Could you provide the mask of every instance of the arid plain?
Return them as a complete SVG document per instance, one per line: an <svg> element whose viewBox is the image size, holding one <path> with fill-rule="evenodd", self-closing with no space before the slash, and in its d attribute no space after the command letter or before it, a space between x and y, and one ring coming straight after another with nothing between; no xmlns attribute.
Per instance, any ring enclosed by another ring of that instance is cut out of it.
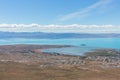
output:
<svg viewBox="0 0 120 80"><path fill-rule="evenodd" d="M67 45L61 46L63 45L3 45L1 46L0 47L0 80L119 80L120 78L120 69L119 64L120 66L119 60L118 62L113 64L112 61L110 65L110 62L107 60L107 56L106 58L102 60L103 57L98 56L97 58L88 56L88 57L75 56L56 54L49 54L43 53L39 50L51 48L71 47ZM113 61L115 60L113 59L112 59ZM103 61L104 60L106 61Z"/></svg>

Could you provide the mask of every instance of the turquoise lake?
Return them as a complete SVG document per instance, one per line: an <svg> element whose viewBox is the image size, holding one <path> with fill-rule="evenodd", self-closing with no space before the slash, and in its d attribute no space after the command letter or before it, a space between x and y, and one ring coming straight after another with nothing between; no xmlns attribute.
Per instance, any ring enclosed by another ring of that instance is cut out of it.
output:
<svg viewBox="0 0 120 80"><path fill-rule="evenodd" d="M120 38L90 38L74 39L26 39L16 38L12 38L10 39L0 39L0 45L4 45L15 44L34 44L49 45L69 45L78 46L76 47L65 48L57 49L59 48L45 50L44 52L58 52L62 54L68 54L77 55L81 55L85 52L87 52L93 49L100 48L107 48L120 49ZM81 46L81 44L85 44L85 46Z"/></svg>
<svg viewBox="0 0 120 80"><path fill-rule="evenodd" d="M16 38L12 38L10 39L0 39L0 45L16 44L40 44L55 45L70 45L77 46L81 46L81 44L86 44L87 47L91 47L106 48L111 48L120 49L120 38L89 38L75 39L26 39Z"/></svg>

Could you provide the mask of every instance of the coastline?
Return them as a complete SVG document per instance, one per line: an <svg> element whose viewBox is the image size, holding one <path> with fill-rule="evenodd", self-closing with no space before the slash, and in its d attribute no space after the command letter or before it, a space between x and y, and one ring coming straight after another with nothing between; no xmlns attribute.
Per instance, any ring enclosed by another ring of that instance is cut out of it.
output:
<svg viewBox="0 0 120 80"><path fill-rule="evenodd" d="M0 48L0 60L3 61L8 61L23 62L21 61L25 62L28 61L29 63L29 60L33 62L34 62L34 60L39 62L40 61L44 59L45 63L48 59L52 58L51 59L53 63L54 64L55 64L54 62L58 61L57 62L56 64L63 64L61 65L65 64L78 65L82 64L83 61L84 65L86 60L93 61L98 61L104 64L104 62L110 62L114 63L115 61L118 62L119 65L120 63L119 64L120 58L120 52L114 49L94 49L93 51L84 53L84 55L74 55L64 54L64 53L62 54L58 52L43 52L43 50L50 49L58 48L59 49L72 47L74 46L68 45L30 45L22 44L19 44L15 45L1 45ZM51 63L51 61L47 62L50 63ZM58 60L56 59L59 58Z"/></svg>

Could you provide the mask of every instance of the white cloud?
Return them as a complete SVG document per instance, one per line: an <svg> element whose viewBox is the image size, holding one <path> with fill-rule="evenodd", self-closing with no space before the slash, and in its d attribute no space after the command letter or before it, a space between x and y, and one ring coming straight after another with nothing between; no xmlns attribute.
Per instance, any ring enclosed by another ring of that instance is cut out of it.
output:
<svg viewBox="0 0 120 80"><path fill-rule="evenodd" d="M88 15L93 11L94 11L94 12L98 10L103 7L106 8L104 7L109 7L109 4L114 0L101 0L87 7L82 9L82 10L70 13L65 15L60 18L61 21L64 21L76 18L84 17ZM103 8L102 11L104 11ZM96 8L97 10L95 10ZM111 6L111 5L110 4L110 6Z"/></svg>
<svg viewBox="0 0 120 80"><path fill-rule="evenodd" d="M32 24L0 24L0 31L4 31L15 32L45 32L60 33L120 33L120 26L108 25L81 25L77 24L67 25L53 25L55 24L47 25Z"/></svg>

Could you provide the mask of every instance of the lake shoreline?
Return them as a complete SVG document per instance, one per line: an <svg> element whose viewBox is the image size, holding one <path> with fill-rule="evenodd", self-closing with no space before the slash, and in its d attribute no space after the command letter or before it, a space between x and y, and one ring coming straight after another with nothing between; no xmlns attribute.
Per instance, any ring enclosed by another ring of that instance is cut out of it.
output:
<svg viewBox="0 0 120 80"><path fill-rule="evenodd" d="M80 65L84 63L85 65L86 61L94 61L102 63L101 67L102 66L103 66L105 62L110 64L110 63L114 65L114 67L117 66L117 67L120 66L119 62L120 60L120 52L114 49L95 49L95 50L90 52L86 52L85 55L81 56L82 55L76 55L62 54L58 52L54 53L56 52L42 52L42 50L47 49L58 48L62 49L63 48L70 48L74 46L66 45L29 45L23 44L20 44L16 45L6 45L0 46L0 61L8 61L28 63L30 62L34 63L35 62L44 61L41 63L45 64L43 63L49 63L51 65ZM115 63L115 64L112 63L116 62ZM107 65L107 66L111 67L108 65ZM117 64L119 65L116 65Z"/></svg>

